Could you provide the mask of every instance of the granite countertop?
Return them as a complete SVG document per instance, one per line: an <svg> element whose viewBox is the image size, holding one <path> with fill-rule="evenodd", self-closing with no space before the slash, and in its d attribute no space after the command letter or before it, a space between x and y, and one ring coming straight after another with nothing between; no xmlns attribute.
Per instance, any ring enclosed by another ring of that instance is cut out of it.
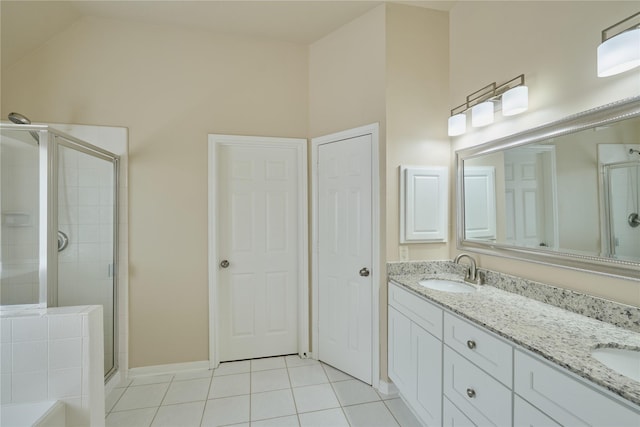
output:
<svg viewBox="0 0 640 427"><path fill-rule="evenodd" d="M636 405L640 405L640 383L609 369L589 355L592 349L604 346L633 349L640 349L640 333L591 318L488 285L476 286L477 292L461 293L452 293L433 290L421 286L418 282L425 279L446 279L462 282L460 274L446 273L430 274L416 272L412 274L389 275L389 280L404 287L505 338L586 379L602 386Z"/></svg>

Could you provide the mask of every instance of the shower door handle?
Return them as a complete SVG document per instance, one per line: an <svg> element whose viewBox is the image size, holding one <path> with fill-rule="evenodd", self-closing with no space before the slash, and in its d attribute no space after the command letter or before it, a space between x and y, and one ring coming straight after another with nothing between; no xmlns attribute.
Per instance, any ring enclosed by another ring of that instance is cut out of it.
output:
<svg viewBox="0 0 640 427"><path fill-rule="evenodd" d="M69 239L66 233L62 232L63 231L58 230L57 235L57 246L58 252L60 252L67 248L67 247L69 243Z"/></svg>
<svg viewBox="0 0 640 427"><path fill-rule="evenodd" d="M224 268L228 268L230 264L228 260L224 260L220 262L220 267Z"/></svg>

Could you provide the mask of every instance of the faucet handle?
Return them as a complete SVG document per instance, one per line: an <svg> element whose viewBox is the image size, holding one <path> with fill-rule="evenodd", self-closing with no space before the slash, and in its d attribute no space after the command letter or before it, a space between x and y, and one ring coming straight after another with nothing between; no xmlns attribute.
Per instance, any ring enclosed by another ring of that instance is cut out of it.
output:
<svg viewBox="0 0 640 427"><path fill-rule="evenodd" d="M484 283L484 272L483 272L478 269L476 272L476 284L479 285L483 285Z"/></svg>

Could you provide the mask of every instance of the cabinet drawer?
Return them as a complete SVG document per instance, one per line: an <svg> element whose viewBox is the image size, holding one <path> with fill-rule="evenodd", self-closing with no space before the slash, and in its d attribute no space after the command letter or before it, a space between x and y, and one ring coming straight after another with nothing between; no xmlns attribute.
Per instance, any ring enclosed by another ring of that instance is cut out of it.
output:
<svg viewBox="0 0 640 427"><path fill-rule="evenodd" d="M442 425L448 427L476 427L476 425L470 420L454 405L445 396L443 404L443 421Z"/></svg>
<svg viewBox="0 0 640 427"><path fill-rule="evenodd" d="M448 313L444 314L444 342L452 348L507 386L511 387L512 377L513 349L511 345L471 324Z"/></svg>
<svg viewBox="0 0 640 427"><path fill-rule="evenodd" d="M632 426L637 427L640 423L640 407L633 407L622 404L593 387L549 364L518 350L515 354L514 361L514 391L542 411L562 425L573 426Z"/></svg>
<svg viewBox="0 0 640 427"><path fill-rule="evenodd" d="M512 393L509 389L467 360L446 346L444 346L444 394L472 421L478 425L483 425L510 426L512 421L511 407Z"/></svg>
<svg viewBox="0 0 640 427"><path fill-rule="evenodd" d="M442 340L442 324L443 310L393 283L389 283L388 288L388 303L421 327L436 337Z"/></svg>
<svg viewBox="0 0 640 427"><path fill-rule="evenodd" d="M530 404L518 396L514 396L514 427L561 427L559 424Z"/></svg>

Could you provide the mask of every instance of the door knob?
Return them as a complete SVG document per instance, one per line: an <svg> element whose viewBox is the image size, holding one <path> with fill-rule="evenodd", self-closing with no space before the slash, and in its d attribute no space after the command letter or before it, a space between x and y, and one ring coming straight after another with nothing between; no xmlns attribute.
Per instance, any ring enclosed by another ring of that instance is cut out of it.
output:
<svg viewBox="0 0 640 427"><path fill-rule="evenodd" d="M220 262L220 267L224 268L228 268L230 264L228 260L224 260Z"/></svg>
<svg viewBox="0 0 640 427"><path fill-rule="evenodd" d="M365 267L361 269L360 268L359 275L363 277L368 277L370 274L369 270Z"/></svg>

